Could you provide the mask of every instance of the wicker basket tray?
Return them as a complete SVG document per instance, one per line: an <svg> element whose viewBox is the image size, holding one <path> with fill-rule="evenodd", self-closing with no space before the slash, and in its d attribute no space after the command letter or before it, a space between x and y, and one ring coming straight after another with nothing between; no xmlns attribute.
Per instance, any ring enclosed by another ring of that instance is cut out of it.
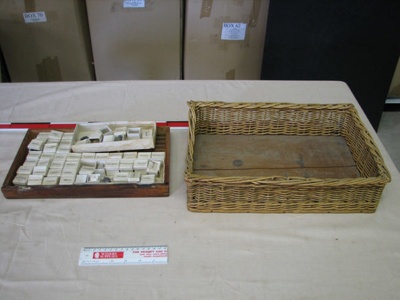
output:
<svg viewBox="0 0 400 300"><path fill-rule="evenodd" d="M361 121L353 104L336 104L328 105L277 103L237 103L189 101L189 139L185 177L187 188L187 203L189 211L198 212L245 212L268 213L370 213L375 212L385 186L390 180L390 175L372 138ZM259 167L252 169L243 168L257 144L269 149L272 144L263 146L263 141L253 142L263 137L287 140L288 144L283 144L282 149L288 162L274 156L269 157L258 150L259 160L255 162ZM290 167L292 155L301 157L310 153L309 160L315 162L319 152L326 159L319 165L308 168L303 159L296 161L298 168ZM229 165L229 168L205 166L205 162L198 162L202 159L209 161L213 156L218 159L211 164ZM323 165L337 156L341 156L338 161L346 165ZM317 153L311 144L313 138L319 145L326 145ZM291 153L292 145L297 144L303 145L299 153ZM331 145L342 145L338 152L333 152ZM229 145L236 145L232 151L236 151L237 155L231 153ZM328 139L328 143L321 144L321 139ZM349 154L351 163L346 155L347 150Z"/></svg>

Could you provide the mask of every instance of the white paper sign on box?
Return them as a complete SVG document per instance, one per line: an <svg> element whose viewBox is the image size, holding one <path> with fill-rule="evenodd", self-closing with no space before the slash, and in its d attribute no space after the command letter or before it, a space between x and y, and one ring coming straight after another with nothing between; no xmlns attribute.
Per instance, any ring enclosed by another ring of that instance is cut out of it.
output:
<svg viewBox="0 0 400 300"><path fill-rule="evenodd" d="M244 40L246 35L246 32L247 24L243 23L223 23L222 25L221 40Z"/></svg>

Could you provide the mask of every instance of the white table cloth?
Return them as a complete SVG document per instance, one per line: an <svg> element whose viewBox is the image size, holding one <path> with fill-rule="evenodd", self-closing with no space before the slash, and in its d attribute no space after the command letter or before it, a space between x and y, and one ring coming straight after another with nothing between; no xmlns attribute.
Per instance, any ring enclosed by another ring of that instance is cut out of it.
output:
<svg viewBox="0 0 400 300"><path fill-rule="evenodd" d="M400 293L400 209L399 174L387 153L346 84L338 82L224 81L117 81L113 82L0 83L0 122L3 128L0 132L0 179L2 183L24 136L24 130L4 129L10 123L48 122L61 123L96 121L149 120L162 121L187 121L187 100L251 101L270 101L304 103L352 103L356 105L365 124L378 144L392 177L392 182L386 186L376 213L372 214L214 214L192 213L186 209L186 187L183 179L187 140L187 128L171 128L171 171L170 196L163 198L114 198L9 200L0 195L0 299L397 299ZM101 266L85 267L77 266L81 247L96 246L140 246L144 245L169 245L169 262L165 265Z"/></svg>

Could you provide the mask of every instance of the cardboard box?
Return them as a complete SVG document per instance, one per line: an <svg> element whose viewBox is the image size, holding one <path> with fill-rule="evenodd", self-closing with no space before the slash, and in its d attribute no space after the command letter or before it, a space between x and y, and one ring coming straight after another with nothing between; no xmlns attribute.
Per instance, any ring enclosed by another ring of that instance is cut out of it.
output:
<svg viewBox="0 0 400 300"><path fill-rule="evenodd" d="M169 79L173 80L181 78L181 0L170 0L166 1L158 0L86 0L87 6L96 75L98 80Z"/></svg>
<svg viewBox="0 0 400 300"><path fill-rule="evenodd" d="M85 3L79 0L2 0L0 4L0 42L11 79L14 82L61 81L82 81L94 79L94 73L92 64L89 34L86 15Z"/></svg>
<svg viewBox="0 0 400 300"><path fill-rule="evenodd" d="M186 5L184 59L184 79L244 79L255 80L260 79L269 3L269 0L220 0L216 1L208 0L188 0Z"/></svg>
<svg viewBox="0 0 400 300"><path fill-rule="evenodd" d="M388 95L389 98L399 98L400 96L400 58L399 58L396 69L395 70L391 84Z"/></svg>

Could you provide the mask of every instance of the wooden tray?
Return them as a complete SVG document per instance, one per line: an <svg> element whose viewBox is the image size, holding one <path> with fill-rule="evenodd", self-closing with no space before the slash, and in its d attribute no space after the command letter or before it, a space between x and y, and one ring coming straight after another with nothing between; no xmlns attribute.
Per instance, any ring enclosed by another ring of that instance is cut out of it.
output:
<svg viewBox="0 0 400 300"><path fill-rule="evenodd" d="M157 127L156 144L153 151L160 151L165 152L165 166L164 183L160 184L142 185L132 183L124 184L97 184L93 185L87 184L83 185L53 186L15 186L12 182L16 174L17 169L23 164L28 153L27 147L31 140L35 138L41 131L50 131L48 130L28 130L22 142L15 158L9 170L1 189L5 197L11 199L52 198L96 198L119 197L164 197L169 196L169 178L170 150L170 128L166 126ZM72 129L56 129L65 132L72 132Z"/></svg>

